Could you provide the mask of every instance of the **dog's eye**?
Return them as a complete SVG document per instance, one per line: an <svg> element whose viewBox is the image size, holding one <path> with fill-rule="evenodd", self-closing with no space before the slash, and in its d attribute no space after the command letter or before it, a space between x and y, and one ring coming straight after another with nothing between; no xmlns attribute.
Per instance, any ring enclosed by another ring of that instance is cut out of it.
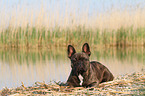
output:
<svg viewBox="0 0 145 96"><path fill-rule="evenodd" d="M76 60L71 60L72 62L76 62Z"/></svg>
<svg viewBox="0 0 145 96"><path fill-rule="evenodd" d="M73 68L73 64L71 64L72 69Z"/></svg>
<svg viewBox="0 0 145 96"><path fill-rule="evenodd" d="M75 58L70 61L75 62L76 62L76 59Z"/></svg>
<svg viewBox="0 0 145 96"><path fill-rule="evenodd" d="M83 59L86 61L88 61L88 59Z"/></svg>

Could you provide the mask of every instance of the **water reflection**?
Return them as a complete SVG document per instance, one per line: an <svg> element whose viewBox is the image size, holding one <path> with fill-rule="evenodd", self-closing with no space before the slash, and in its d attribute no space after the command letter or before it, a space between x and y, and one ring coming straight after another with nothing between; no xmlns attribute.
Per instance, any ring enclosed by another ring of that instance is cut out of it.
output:
<svg viewBox="0 0 145 96"><path fill-rule="evenodd" d="M46 83L52 81L52 80L65 82L67 79L69 75L70 70L71 70L70 66L70 62L68 58L67 57L66 48L53 48L49 49L33 49L29 50L21 49L18 50L14 49L0 49L0 90L4 87L15 87L20 86L22 81L27 86L34 84L34 82L39 81L45 81ZM90 60L95 60L99 61L109 68L114 75L119 75L132 72L141 71L144 67L145 69L145 53L144 48L140 47L141 48L135 48L129 47L131 48L123 48L119 49L115 48L107 48L109 49L101 48L102 49L96 48L92 48L92 54L90 58ZM76 48L79 49L81 48Z"/></svg>

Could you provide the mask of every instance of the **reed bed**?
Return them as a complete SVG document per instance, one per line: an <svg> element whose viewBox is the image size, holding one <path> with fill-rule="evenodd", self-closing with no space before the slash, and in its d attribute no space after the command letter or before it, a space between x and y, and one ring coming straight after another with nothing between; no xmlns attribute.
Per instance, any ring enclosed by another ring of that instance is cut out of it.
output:
<svg viewBox="0 0 145 96"><path fill-rule="evenodd" d="M145 46L145 18L144 13L145 15L145 9L144 7L130 8L126 8L123 10L116 9L108 10L105 12L98 12L98 13L94 10L92 10L92 14L90 15L89 16L89 11L86 7L87 11L78 11L71 9L67 6L65 10L61 11L61 7L59 6L58 6L53 10L48 9L46 12L45 6L41 6L39 10L28 9L24 7L20 7L18 6L16 7L15 7L8 13L6 9L3 9L4 11L0 13L1 22L0 25L0 47L4 47L5 48L9 47L16 48L28 48L47 47L45 48L52 46L65 46L69 44L72 44L77 45L81 43L87 42L91 44L93 45L91 46L115 46L119 47L132 46Z"/></svg>
<svg viewBox="0 0 145 96"><path fill-rule="evenodd" d="M115 31L111 31L105 30L101 32L97 28L94 32L90 29L84 29L77 27L77 29L76 30L72 30L68 29L64 30L56 29L51 32L50 31L49 29L48 32L45 28L41 29L41 30L34 27L35 28L25 28L26 32L20 27L17 29L13 29L16 31L13 33L11 33L11 28L9 28L0 33L0 37L1 35L0 42L0 46L4 48L8 47L11 48L41 48L43 47L50 48L50 46L65 46L65 47L69 44L77 45L81 43L87 42L91 44L93 46L115 46L119 47L134 46L145 46L145 27L143 28L137 28L136 30L131 27L132 28L122 28L118 29ZM82 31L83 29L83 33ZM29 31L30 30L32 31Z"/></svg>
<svg viewBox="0 0 145 96"><path fill-rule="evenodd" d="M9 88L11 89L5 88L0 91L0 92L2 96L5 95L11 95L15 96L22 95L145 95L145 73L143 69L142 72L136 72L131 74L127 74L115 77L116 78L112 81L99 84L99 87L97 88L91 87L93 88L82 88L84 87L69 88L69 86L59 86L60 82L56 83L53 83L51 82L47 84L44 82L34 82L36 83L32 86L26 87L23 83L23 81L21 86L16 88Z"/></svg>

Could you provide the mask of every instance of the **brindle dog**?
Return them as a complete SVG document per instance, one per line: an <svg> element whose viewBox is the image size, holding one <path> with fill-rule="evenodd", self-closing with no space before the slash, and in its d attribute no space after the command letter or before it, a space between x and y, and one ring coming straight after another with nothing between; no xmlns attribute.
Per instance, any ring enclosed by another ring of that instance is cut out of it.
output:
<svg viewBox="0 0 145 96"><path fill-rule="evenodd" d="M81 86L80 83L79 75L81 75L83 77L83 81L82 86L85 87L96 87L100 84L99 83L110 81L112 81L114 78L112 74L107 67L106 67L100 63L96 61L91 61L90 63L89 58L91 54L90 49L90 48L88 44L89 43L85 43L82 48L82 52L80 53L76 53L75 49L72 45L68 45L68 57L70 58L71 62L71 67L72 69L69 77L67 81L67 84L71 87L77 87Z"/></svg>

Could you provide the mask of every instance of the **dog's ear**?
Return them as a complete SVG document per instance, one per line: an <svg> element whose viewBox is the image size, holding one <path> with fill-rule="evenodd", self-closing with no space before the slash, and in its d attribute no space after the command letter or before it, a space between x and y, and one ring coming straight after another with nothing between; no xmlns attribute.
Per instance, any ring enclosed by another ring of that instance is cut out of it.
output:
<svg viewBox="0 0 145 96"><path fill-rule="evenodd" d="M68 57L71 58L71 56L75 53L76 53L75 49L72 45L68 45Z"/></svg>
<svg viewBox="0 0 145 96"><path fill-rule="evenodd" d="M86 53L86 55L87 53L89 57L91 55L90 48L88 44L89 43L85 43L82 48L82 52Z"/></svg>

